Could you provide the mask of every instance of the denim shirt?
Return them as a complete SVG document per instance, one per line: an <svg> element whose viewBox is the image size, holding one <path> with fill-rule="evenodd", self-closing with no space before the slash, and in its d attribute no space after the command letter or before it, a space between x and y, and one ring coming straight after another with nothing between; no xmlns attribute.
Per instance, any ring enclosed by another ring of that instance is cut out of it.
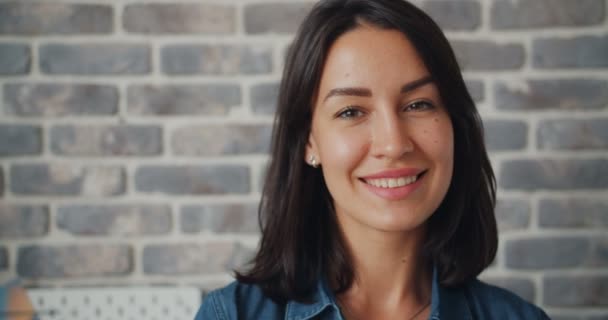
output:
<svg viewBox="0 0 608 320"><path fill-rule="evenodd" d="M264 295L258 286L240 283L236 281L223 288L208 293L194 320L226 320L230 319L263 320L283 319L288 320L306 320L310 319L327 320L344 320L333 294L324 281L319 281L313 296L313 303L306 304L295 301L290 301L283 305L279 305ZM430 320L440 320L507 319L511 320L526 319L550 319L547 315L539 308L527 302L509 291L475 280L457 288L447 288L438 284L435 271L433 277Z"/></svg>

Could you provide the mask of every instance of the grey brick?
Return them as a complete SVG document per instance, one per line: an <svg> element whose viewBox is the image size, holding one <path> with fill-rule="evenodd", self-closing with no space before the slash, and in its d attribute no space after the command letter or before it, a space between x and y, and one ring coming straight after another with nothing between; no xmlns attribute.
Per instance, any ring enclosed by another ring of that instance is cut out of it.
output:
<svg viewBox="0 0 608 320"><path fill-rule="evenodd" d="M68 278L83 277L106 276L123 276L129 274L132 270L132 251L130 247L126 245L104 245L91 244L87 245L49 246L30 246L20 247L18 251L17 272L19 276L36 278L40 277L53 278Z"/></svg>
<svg viewBox="0 0 608 320"><path fill-rule="evenodd" d="M482 102L485 98L484 85L483 81L479 80L473 80L465 79L467 88L471 96L475 102Z"/></svg>
<svg viewBox="0 0 608 320"><path fill-rule="evenodd" d="M8 252L6 248L4 247L0 247L0 271L6 271L8 268L9 263Z"/></svg>
<svg viewBox="0 0 608 320"><path fill-rule="evenodd" d="M41 153L42 148L42 131L40 127L31 125L3 124L0 124L0 156L32 155Z"/></svg>
<svg viewBox="0 0 608 320"><path fill-rule="evenodd" d="M266 178L268 173L268 169L269 163L267 162L262 164L261 164L257 167L259 167L258 174L258 183L256 187L256 191L261 191L264 189L265 181Z"/></svg>
<svg viewBox="0 0 608 320"><path fill-rule="evenodd" d="M63 35L82 34L103 34L112 32L113 28L113 12L110 5L92 4L46 3L39 1L26 2L20 1L13 1L5 3L0 3L0 34L35 35L42 35L59 34Z"/></svg>
<svg viewBox="0 0 608 320"><path fill-rule="evenodd" d="M517 269L547 269L564 268L581 266L589 253L591 245L590 240L582 237L566 238L552 238L527 239L507 240L505 247L506 267Z"/></svg>
<svg viewBox="0 0 608 320"><path fill-rule="evenodd" d="M602 159L586 159L582 160L576 159L547 159L529 160L526 159L522 160L515 160L505 161L502 165L500 172L499 186L508 189L522 189L526 190L545 189L557 190L578 189L602 189L608 187L608 160Z"/></svg>
<svg viewBox="0 0 608 320"><path fill-rule="evenodd" d="M507 70L518 69L523 66L525 59L525 53L522 45L514 43L501 44L490 41L482 40L456 40L451 42L460 66L464 70Z"/></svg>
<svg viewBox="0 0 608 320"><path fill-rule="evenodd" d="M172 136L171 141L174 153L180 155L191 155L212 156L242 154L268 154L272 127L268 125L242 124L226 124L224 125L202 125L183 127L175 130Z"/></svg>
<svg viewBox="0 0 608 320"><path fill-rule="evenodd" d="M0 75L19 75L28 73L30 71L31 57L31 52L28 45L16 43L0 43ZM2 11L0 8L0 16L2 15ZM0 19L0 25L2 20ZM0 4L1 9L2 4Z"/></svg>
<svg viewBox="0 0 608 320"><path fill-rule="evenodd" d="M608 276L550 276L545 278L543 282L543 304L547 306L564 308L569 307L604 307L608 306Z"/></svg>
<svg viewBox="0 0 608 320"><path fill-rule="evenodd" d="M276 110L277 101L279 89L279 83L263 83L261 84L257 84L252 86L250 92L252 108L255 114L273 114Z"/></svg>
<svg viewBox="0 0 608 320"><path fill-rule="evenodd" d="M568 110L595 110L605 108L608 103L608 82L600 80L580 79L566 79L550 80L528 80L523 82L523 86L514 87L500 81L494 86L495 104L499 109L518 110L545 110L549 109Z"/></svg>
<svg viewBox="0 0 608 320"><path fill-rule="evenodd" d="M539 122L537 134L538 148L542 150L569 150L592 149L598 149L603 150L608 149L608 118L601 118L599 119L568 119L546 120Z"/></svg>
<svg viewBox="0 0 608 320"><path fill-rule="evenodd" d="M177 195L200 195L223 194L244 194L250 192L249 170L247 167L239 166L220 165L216 166L145 166L138 168L135 174L135 184L138 191L143 192L153 192Z"/></svg>
<svg viewBox="0 0 608 320"><path fill-rule="evenodd" d="M574 267L603 267L608 266L608 238L596 238L571 236L567 237L553 237L526 239L507 240L505 248L506 262L506 267L517 269L554 269Z"/></svg>
<svg viewBox="0 0 608 320"><path fill-rule="evenodd" d="M123 25L126 31L134 33L155 34L223 34L234 33L236 29L236 9L232 6L212 4L192 3L137 3L125 6L123 17Z"/></svg>
<svg viewBox="0 0 608 320"><path fill-rule="evenodd" d="M208 85L182 85L160 86L147 85L139 86L130 86L128 89L128 111L133 114L150 115L227 115L232 108L241 104L241 93L239 85L221 84Z"/></svg>
<svg viewBox="0 0 608 320"><path fill-rule="evenodd" d="M63 125L54 127L50 130L51 148L54 153L59 155L76 156L144 156L157 155L162 152L162 131L160 127L156 126L131 125L109 126L79 126Z"/></svg>
<svg viewBox="0 0 608 320"><path fill-rule="evenodd" d="M586 266L593 268L600 268L604 270L608 267L608 237L594 237L592 244L592 254L586 262Z"/></svg>
<svg viewBox="0 0 608 320"><path fill-rule="evenodd" d="M0 197L3 197L4 195L4 174L3 169L4 168L0 167Z"/></svg>
<svg viewBox="0 0 608 320"><path fill-rule="evenodd" d="M38 237L45 235L48 231L49 223L49 212L48 207L44 206L16 205L1 204L0 207L0 239L11 238Z"/></svg>
<svg viewBox="0 0 608 320"><path fill-rule="evenodd" d="M608 228L608 200L597 200L581 198L568 198L566 199L542 199L539 203L539 224L542 227L555 228Z"/></svg>
<svg viewBox="0 0 608 320"><path fill-rule="evenodd" d="M233 270L237 269L241 269L245 266L251 262L256 253L255 249L244 246L237 243L235 246L235 249L232 256L227 265Z"/></svg>
<svg viewBox="0 0 608 320"><path fill-rule="evenodd" d="M165 234L170 231L172 226L171 217L171 211L168 205L136 205L78 205L62 206L57 209L57 224L59 228L73 234L86 236L95 235L129 236L136 235L156 235Z"/></svg>
<svg viewBox="0 0 608 320"><path fill-rule="evenodd" d="M534 303L535 289L534 285L531 280L525 278L507 277L493 277L491 278L484 278L484 280L491 284L499 287L504 288L516 294L526 300L530 302Z"/></svg>
<svg viewBox="0 0 608 320"><path fill-rule="evenodd" d="M245 6L244 17L244 23L246 32L250 34L273 33L286 34L295 33L300 24L311 9L313 4L312 2L295 2L289 3L275 2L273 3L268 3L250 4Z"/></svg>
<svg viewBox="0 0 608 320"><path fill-rule="evenodd" d="M115 75L144 74L149 73L151 69L150 54L149 46L136 44L105 43L103 44L52 44L42 45L40 49L40 67L42 72L49 74L96 75Z"/></svg>
<svg viewBox="0 0 608 320"><path fill-rule="evenodd" d="M421 2L421 8L435 20L439 24L442 29L449 30L472 30L477 28L481 23L481 7L478 1L463 1L443 0L439 1L433 0Z"/></svg>
<svg viewBox="0 0 608 320"><path fill-rule="evenodd" d="M202 274L223 273L231 270L239 265L249 253L237 244L226 242L214 242L201 244L186 243L182 244L150 245L146 246L143 251L143 269L145 274L162 274L166 275L185 274Z"/></svg>
<svg viewBox="0 0 608 320"><path fill-rule="evenodd" d="M515 230L525 229L529 226L530 220L530 206L528 202L524 200L498 199L495 210L495 213L498 227L501 232Z"/></svg>
<svg viewBox="0 0 608 320"><path fill-rule="evenodd" d="M11 191L17 194L26 195L89 196L112 196L124 193L125 189L125 174L122 168L114 166L85 166L62 163L55 163L51 164L16 164L10 167L10 171Z"/></svg>
<svg viewBox="0 0 608 320"><path fill-rule="evenodd" d="M257 217L257 204L219 204L217 205L194 205L184 206L181 210L181 230L186 233L195 233L203 231L218 233L257 233L259 230Z"/></svg>
<svg viewBox="0 0 608 320"><path fill-rule="evenodd" d="M604 20L604 0L546 0L524 1L496 0L492 2L490 22L493 29L518 29L535 28L566 27L583 26L599 24Z"/></svg>
<svg viewBox="0 0 608 320"><path fill-rule="evenodd" d="M83 84L57 84L47 83L33 84L6 84L4 87L4 105L6 113L22 116L63 116L68 115L72 116L91 115L111 115L116 113L118 108L118 91L116 87L105 85Z"/></svg>
<svg viewBox="0 0 608 320"><path fill-rule="evenodd" d="M562 68L586 68L590 69L597 68L608 68L608 36L580 36L569 38L550 38L534 39L532 49L532 63L534 67L543 69Z"/></svg>
<svg viewBox="0 0 608 320"><path fill-rule="evenodd" d="M258 45L254 46L216 45L174 45L163 48L162 53L162 67L164 72L172 75L179 74L187 75L200 74L216 75L261 74L272 72L272 48L267 46Z"/></svg>
<svg viewBox="0 0 608 320"><path fill-rule="evenodd" d="M528 126L524 121L512 120L484 120L485 138L486 145L489 151L521 150L525 148L527 144Z"/></svg>

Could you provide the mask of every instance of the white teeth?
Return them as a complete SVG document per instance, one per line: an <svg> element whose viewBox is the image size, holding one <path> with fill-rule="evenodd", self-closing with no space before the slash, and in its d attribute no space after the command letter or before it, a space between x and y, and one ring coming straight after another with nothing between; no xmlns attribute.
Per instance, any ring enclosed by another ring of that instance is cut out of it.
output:
<svg viewBox="0 0 608 320"><path fill-rule="evenodd" d="M365 180L365 182L376 187L387 188L392 188L401 187L413 183L417 180L417 176L407 176L409 177L391 178L371 179Z"/></svg>

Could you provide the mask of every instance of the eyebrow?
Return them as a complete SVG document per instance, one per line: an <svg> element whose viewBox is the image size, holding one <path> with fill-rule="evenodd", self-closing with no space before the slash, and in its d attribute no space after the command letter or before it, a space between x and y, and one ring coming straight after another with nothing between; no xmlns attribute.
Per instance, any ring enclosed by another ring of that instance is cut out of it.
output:
<svg viewBox="0 0 608 320"><path fill-rule="evenodd" d="M371 97L372 93L370 89L366 88L358 87L345 87L343 88L335 88L329 91L329 93L325 96L324 101L334 96L354 96ZM430 75L424 77L406 84L401 87L400 93L406 93L414 90L422 86L434 81L433 77Z"/></svg>

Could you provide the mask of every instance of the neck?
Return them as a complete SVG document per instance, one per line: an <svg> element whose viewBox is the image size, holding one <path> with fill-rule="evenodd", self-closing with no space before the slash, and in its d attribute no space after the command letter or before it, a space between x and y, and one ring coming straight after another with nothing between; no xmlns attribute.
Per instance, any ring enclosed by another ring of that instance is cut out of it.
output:
<svg viewBox="0 0 608 320"><path fill-rule="evenodd" d="M350 254L355 272L355 277L352 287L338 297L342 304L350 305L354 312L361 314L393 313L397 310L414 310L430 301L431 291L431 273L428 267L428 261L422 257L420 249L423 243L426 230L424 226L407 232L387 232L369 229L358 232L343 233Z"/></svg>

